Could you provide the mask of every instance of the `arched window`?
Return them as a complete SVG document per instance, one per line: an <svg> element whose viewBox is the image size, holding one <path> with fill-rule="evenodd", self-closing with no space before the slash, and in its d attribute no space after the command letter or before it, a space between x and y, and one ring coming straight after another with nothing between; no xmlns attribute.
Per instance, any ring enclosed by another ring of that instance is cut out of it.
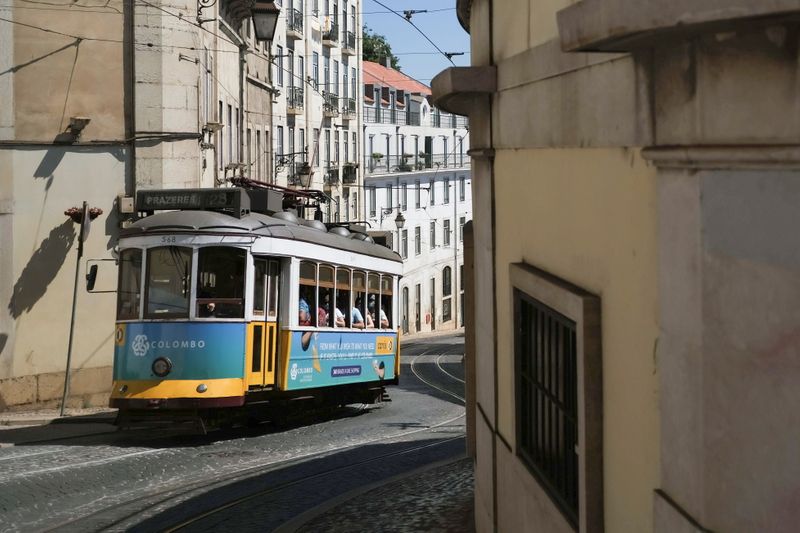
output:
<svg viewBox="0 0 800 533"><path fill-rule="evenodd" d="M442 287L444 297L451 295L452 291L452 271L451 267L447 266L443 269L443 289Z"/></svg>

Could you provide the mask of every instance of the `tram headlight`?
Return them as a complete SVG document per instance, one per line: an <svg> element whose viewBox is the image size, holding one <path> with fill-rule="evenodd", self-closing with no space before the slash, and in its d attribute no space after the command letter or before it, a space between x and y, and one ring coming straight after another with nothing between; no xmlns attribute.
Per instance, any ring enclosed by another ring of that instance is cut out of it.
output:
<svg viewBox="0 0 800 533"><path fill-rule="evenodd" d="M154 374L159 377L164 377L169 374L172 369L172 365L171 361L167 358L163 357L158 357L153 363L151 368Z"/></svg>
<svg viewBox="0 0 800 533"><path fill-rule="evenodd" d="M119 393L122 394L126 393L128 390L128 386L126 383L119 388Z"/></svg>
<svg viewBox="0 0 800 533"><path fill-rule="evenodd" d="M198 393L205 393L207 390L207 386L204 384L199 384L196 389Z"/></svg>

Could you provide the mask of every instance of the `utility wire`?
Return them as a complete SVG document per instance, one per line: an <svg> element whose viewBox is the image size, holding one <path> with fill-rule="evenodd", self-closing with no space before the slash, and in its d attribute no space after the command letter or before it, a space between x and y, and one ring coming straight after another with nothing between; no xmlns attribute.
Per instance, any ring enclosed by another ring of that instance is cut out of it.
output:
<svg viewBox="0 0 800 533"><path fill-rule="evenodd" d="M439 48L424 32L409 19L408 19L403 15L398 12L393 10L384 4L379 0L371 0L376 3L382 7L393 13L411 25L415 29L442 55L454 66L456 66L451 57L448 57L446 53Z"/></svg>

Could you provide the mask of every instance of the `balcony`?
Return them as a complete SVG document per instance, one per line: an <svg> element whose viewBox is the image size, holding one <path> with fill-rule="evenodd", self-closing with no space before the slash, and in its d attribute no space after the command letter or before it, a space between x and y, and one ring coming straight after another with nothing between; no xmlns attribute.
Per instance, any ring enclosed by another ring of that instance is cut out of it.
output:
<svg viewBox="0 0 800 533"><path fill-rule="evenodd" d="M341 107L342 118L347 120L356 119L357 117L357 113L356 100L353 98L342 98L342 109Z"/></svg>
<svg viewBox="0 0 800 533"><path fill-rule="evenodd" d="M345 163L342 168L342 182L347 185L354 184L357 182L357 163Z"/></svg>
<svg viewBox="0 0 800 533"><path fill-rule="evenodd" d="M339 171L338 166L329 166L325 168L324 181L324 185L329 187L334 186L338 186L340 181L339 178Z"/></svg>
<svg viewBox="0 0 800 533"><path fill-rule="evenodd" d="M363 118L366 123L405 125L417 126L421 125L420 120L420 113L416 111L410 111L402 109L378 108L374 106L363 106Z"/></svg>
<svg viewBox="0 0 800 533"><path fill-rule="evenodd" d="M304 24L303 13L296 9L292 9L287 12L287 20L286 25L287 33L287 37L297 40L303 39Z"/></svg>
<svg viewBox="0 0 800 533"><path fill-rule="evenodd" d="M339 38L338 34L339 30L337 23L331 23L329 28L323 31L322 36L322 45L330 47L337 46Z"/></svg>
<svg viewBox="0 0 800 533"><path fill-rule="evenodd" d="M354 32L347 31L343 35L342 54L352 56L356 55L356 38Z"/></svg>
<svg viewBox="0 0 800 533"><path fill-rule="evenodd" d="M330 118L336 117L339 115L338 100L338 96L334 94L327 91L323 91L323 112L325 117Z"/></svg>
<svg viewBox="0 0 800 533"><path fill-rule="evenodd" d="M405 154L401 156L394 155L388 156L377 153L371 156L367 155L364 161L365 174L369 175L426 171L449 168L465 168L470 166L471 161L469 157L462 153L432 154L421 153L417 154Z"/></svg>
<svg viewBox="0 0 800 533"><path fill-rule="evenodd" d="M304 109L304 87L290 87L287 94L287 114L295 115L302 114Z"/></svg>

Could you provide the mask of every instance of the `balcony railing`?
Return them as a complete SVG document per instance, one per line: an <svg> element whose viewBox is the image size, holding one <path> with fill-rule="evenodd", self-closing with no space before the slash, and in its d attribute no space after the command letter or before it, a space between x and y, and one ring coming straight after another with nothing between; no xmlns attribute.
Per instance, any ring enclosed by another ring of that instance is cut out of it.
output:
<svg viewBox="0 0 800 533"><path fill-rule="evenodd" d="M338 116L339 112L338 103L338 95L331 93L327 91L323 91L323 111L326 115L333 116Z"/></svg>
<svg viewBox="0 0 800 533"><path fill-rule="evenodd" d="M304 87L290 87L287 96L287 107L291 108L300 109L304 108Z"/></svg>
<svg viewBox="0 0 800 533"><path fill-rule="evenodd" d="M323 32L322 37L323 43L328 44L328 43L333 44L337 43L339 38L338 36L339 28L337 23L332 23L329 28Z"/></svg>
<svg viewBox="0 0 800 533"><path fill-rule="evenodd" d="M303 13L296 9L291 9L287 14L287 24L286 22L287 31L296 33L302 35L304 27L303 24Z"/></svg>
<svg viewBox="0 0 800 533"><path fill-rule="evenodd" d="M351 117L355 117L357 112L356 101L354 98L342 98L342 109L341 109L343 116Z"/></svg>
<svg viewBox="0 0 800 533"><path fill-rule="evenodd" d="M354 32L348 31L343 34L343 50L346 52L350 51L354 54L356 50L356 38Z"/></svg>
<svg viewBox="0 0 800 533"><path fill-rule="evenodd" d="M328 166L325 170L324 179L324 183L330 185L337 185L339 182L339 171L338 166Z"/></svg>
<svg viewBox="0 0 800 533"><path fill-rule="evenodd" d="M432 170L447 168L462 168L470 166L470 158L464 154L456 153L449 153L445 154L408 154L401 156L393 155L389 156L383 155L379 158L367 154L364 159L365 173L369 175L403 172L410 172Z"/></svg>
<svg viewBox="0 0 800 533"><path fill-rule="evenodd" d="M374 106L370 106L366 105L363 107L364 121L370 123L404 125L421 126L420 115L419 111L409 111L404 109L377 108ZM467 117L460 117L465 121Z"/></svg>

